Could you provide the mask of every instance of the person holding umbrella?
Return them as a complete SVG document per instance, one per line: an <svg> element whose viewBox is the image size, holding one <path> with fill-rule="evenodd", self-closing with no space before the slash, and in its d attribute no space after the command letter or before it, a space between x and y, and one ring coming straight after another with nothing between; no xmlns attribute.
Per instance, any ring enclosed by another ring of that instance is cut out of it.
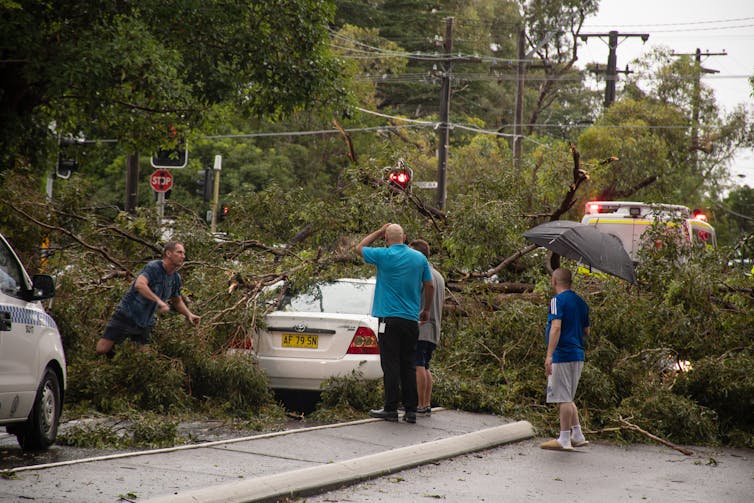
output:
<svg viewBox="0 0 754 503"><path fill-rule="evenodd" d="M560 434L558 438L540 444L541 449L557 450L571 450L588 444L580 427L578 412L574 400L584 361L584 340L590 335L590 322L588 305L580 296L571 290L572 278L570 270L558 267L551 275L551 285L556 293L550 302L546 332L547 348L545 363L545 368L547 379L547 403L557 403L559 407L560 427Z"/></svg>

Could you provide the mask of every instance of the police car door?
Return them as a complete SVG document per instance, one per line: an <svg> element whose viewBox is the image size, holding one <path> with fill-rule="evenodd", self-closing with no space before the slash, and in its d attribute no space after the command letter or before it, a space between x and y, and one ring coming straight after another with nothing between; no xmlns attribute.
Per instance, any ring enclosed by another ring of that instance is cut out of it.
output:
<svg viewBox="0 0 754 503"><path fill-rule="evenodd" d="M34 375L38 356L34 334L34 326L28 318L34 315L26 307L28 303L19 297L27 281L26 273L15 255L4 239L0 236L0 420L12 417L25 417L29 411L29 404L33 403L37 385L38 376Z"/></svg>

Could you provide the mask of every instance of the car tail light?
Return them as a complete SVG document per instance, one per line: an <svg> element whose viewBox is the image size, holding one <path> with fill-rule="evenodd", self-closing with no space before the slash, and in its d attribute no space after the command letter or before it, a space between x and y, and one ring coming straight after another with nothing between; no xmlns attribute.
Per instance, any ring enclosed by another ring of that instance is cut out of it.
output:
<svg viewBox="0 0 754 503"><path fill-rule="evenodd" d="M249 350L253 349L253 345L251 337L243 337L239 338L235 336L229 343L229 348L234 349L238 349Z"/></svg>
<svg viewBox="0 0 754 503"><path fill-rule="evenodd" d="M347 354L379 354L378 339L372 330L366 327L359 327L354 336L348 349Z"/></svg>

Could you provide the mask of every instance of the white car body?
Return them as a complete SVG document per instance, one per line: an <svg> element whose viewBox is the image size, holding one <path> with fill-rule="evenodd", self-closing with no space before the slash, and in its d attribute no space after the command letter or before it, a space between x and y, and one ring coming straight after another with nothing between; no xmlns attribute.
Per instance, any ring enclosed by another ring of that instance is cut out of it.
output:
<svg viewBox="0 0 754 503"><path fill-rule="evenodd" d="M375 279L341 279L334 282L314 285L314 294L293 297L294 303L268 314L265 319L265 327L257 333L253 346L259 364L266 374L273 389L317 390L326 379L336 376L347 376L356 371L363 379L377 379L382 377L377 339L378 320L370 315ZM329 296L333 283L346 294L353 293L341 298ZM302 298L306 302L296 302Z"/></svg>
<svg viewBox="0 0 754 503"><path fill-rule="evenodd" d="M35 276L33 280L29 277L15 253L4 237L0 234L0 425L6 426L8 432L17 435L21 447L32 449L46 448L53 443L56 437L66 383L66 364L61 338L54 320L45 311L39 300L54 296L54 284L51 277L42 275Z"/></svg>

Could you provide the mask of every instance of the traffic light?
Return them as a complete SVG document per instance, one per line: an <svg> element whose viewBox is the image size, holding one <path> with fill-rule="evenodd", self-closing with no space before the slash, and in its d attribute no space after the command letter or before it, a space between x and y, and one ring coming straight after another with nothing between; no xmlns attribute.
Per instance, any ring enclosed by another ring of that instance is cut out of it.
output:
<svg viewBox="0 0 754 503"><path fill-rule="evenodd" d="M188 157L188 145L186 139L179 137L177 128L173 125L168 128L166 141L164 145L169 145L169 148L161 148L151 157L151 165L156 168L183 168L187 165Z"/></svg>
<svg viewBox="0 0 754 503"><path fill-rule="evenodd" d="M211 168L207 168L200 171L196 184L196 194L201 196L205 202L211 201L213 193L214 172Z"/></svg>
<svg viewBox="0 0 754 503"><path fill-rule="evenodd" d="M60 178L66 179L70 178L71 174L78 169L78 163L75 158L67 158L59 157L58 160L56 170L56 175Z"/></svg>
<svg viewBox="0 0 754 503"><path fill-rule="evenodd" d="M160 149L151 157L151 165L156 168L183 168L187 165L188 157L188 151L187 142L184 140L179 140L175 148L169 149Z"/></svg>
<svg viewBox="0 0 754 503"><path fill-rule="evenodd" d="M387 180L391 187L399 189L403 191L409 191L413 176L413 172L410 168L400 167L398 168L386 168Z"/></svg>
<svg viewBox="0 0 754 503"><path fill-rule="evenodd" d="M164 192L164 199L166 200L170 199L171 194L172 192L172 188ZM154 201L158 201L159 195L159 193L158 192L153 190L154 200Z"/></svg>
<svg viewBox="0 0 754 503"><path fill-rule="evenodd" d="M73 172L77 171L79 166L77 158L81 154L86 154L83 152L79 152L78 147L85 143L85 139L76 137L62 137L59 139L58 152L58 156L56 168L56 174L59 178L68 179Z"/></svg>
<svg viewBox="0 0 754 503"><path fill-rule="evenodd" d="M220 203L219 207L218 208L218 212L216 221L219 222L223 221L229 214L229 205L225 203Z"/></svg>

